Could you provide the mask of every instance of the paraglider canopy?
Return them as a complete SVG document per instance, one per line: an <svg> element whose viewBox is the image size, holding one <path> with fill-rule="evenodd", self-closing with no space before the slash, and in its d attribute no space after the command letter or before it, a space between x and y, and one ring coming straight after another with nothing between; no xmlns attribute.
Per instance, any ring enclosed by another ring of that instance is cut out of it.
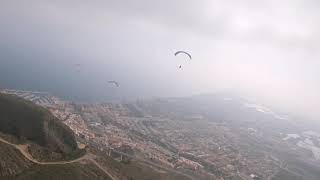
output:
<svg viewBox="0 0 320 180"><path fill-rule="evenodd" d="M119 86L118 82L114 81L108 81L109 84L112 84L116 86L116 87L120 87Z"/></svg>
<svg viewBox="0 0 320 180"><path fill-rule="evenodd" d="M188 56L191 61L192 57L188 52L182 51L177 51L174 55L176 56L180 54L184 54Z"/></svg>

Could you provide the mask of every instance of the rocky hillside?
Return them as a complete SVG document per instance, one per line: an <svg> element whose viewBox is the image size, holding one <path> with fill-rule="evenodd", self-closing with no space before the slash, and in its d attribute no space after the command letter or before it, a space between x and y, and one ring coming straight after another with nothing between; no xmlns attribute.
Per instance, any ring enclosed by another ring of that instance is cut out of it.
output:
<svg viewBox="0 0 320 180"><path fill-rule="evenodd" d="M0 132L15 138L20 143L30 142L33 146L37 148L38 153L32 153L35 154L42 154L38 157L44 158L41 160L48 160L53 158L42 155L44 154L48 156L53 155L57 158L68 158L68 156L72 156L79 153L73 132L66 126L57 120L50 112L45 109L34 104L17 97L9 95L0 94Z"/></svg>
<svg viewBox="0 0 320 180"><path fill-rule="evenodd" d="M52 179L78 179L82 180L99 179L109 179L111 178L89 161L85 160L69 164L45 165L40 165L30 161L22 154L12 144L28 144L29 146L28 151L34 158L40 161L57 161L77 158L77 156L81 156L84 153L77 148L77 144L74 136L72 132L68 127L61 123L48 111L32 103L11 95L0 94L0 137L13 143L11 144L1 142L0 143L0 180L6 180L17 179L21 180Z"/></svg>

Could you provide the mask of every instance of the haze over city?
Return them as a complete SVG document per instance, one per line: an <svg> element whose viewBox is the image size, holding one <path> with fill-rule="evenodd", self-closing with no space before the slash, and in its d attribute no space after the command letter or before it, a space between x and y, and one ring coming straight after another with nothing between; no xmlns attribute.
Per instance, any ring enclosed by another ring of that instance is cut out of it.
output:
<svg viewBox="0 0 320 180"><path fill-rule="evenodd" d="M319 180L320 174L320 22L320 1L308 0L156 0L0 0L0 179L29 180L75 179L80 180L300 180Z"/></svg>
<svg viewBox="0 0 320 180"><path fill-rule="evenodd" d="M316 119L320 115L317 109L320 105L319 42L320 23L319 2L312 0L290 0L237 1L233 0L171 1L154 1L140 0L130 1L120 0L116 1L102 0L87 1L83 0L57 1L30 0L32 1L3 0L0 7L0 64L0 85L4 88L47 91L73 100L84 101L100 101L160 97L188 96L198 94L226 91L252 97L267 104ZM184 50L192 54L193 59L187 62L183 56L176 57L173 52ZM117 89L107 85L107 80L117 80L122 86ZM182 69L177 69L182 63Z"/></svg>

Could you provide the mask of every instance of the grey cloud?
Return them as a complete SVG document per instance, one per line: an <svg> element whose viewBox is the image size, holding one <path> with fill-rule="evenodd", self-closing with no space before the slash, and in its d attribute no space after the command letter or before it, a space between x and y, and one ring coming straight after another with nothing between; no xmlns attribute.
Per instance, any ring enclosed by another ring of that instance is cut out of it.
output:
<svg viewBox="0 0 320 180"><path fill-rule="evenodd" d="M315 107L319 107L320 76L319 71L319 32L320 23L319 2L314 0L264 0L260 1L250 0L204 0L200 1L182 0L171 1L133 0L58 0L54 1L38 0L23 1L13 0L2 0L0 4L0 48L1 54L0 81L11 87L40 88L72 96L83 97L91 93L90 98L97 100L124 97L168 96L187 95L233 88L244 93L254 94L271 103L304 113L320 116ZM185 66L183 71L177 71L176 67L182 62L171 54L180 49L190 51L196 59ZM105 79L118 79L124 87L119 93L105 88ZM73 63L82 63L84 68L79 74L74 74L72 68ZM95 93L103 98L93 97ZM309 98L303 98L307 93ZM37 74L44 74L41 78Z"/></svg>

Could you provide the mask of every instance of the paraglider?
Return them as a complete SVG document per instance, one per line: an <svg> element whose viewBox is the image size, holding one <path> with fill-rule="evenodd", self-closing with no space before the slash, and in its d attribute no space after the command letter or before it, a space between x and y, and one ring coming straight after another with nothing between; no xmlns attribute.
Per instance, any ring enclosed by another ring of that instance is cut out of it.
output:
<svg viewBox="0 0 320 180"><path fill-rule="evenodd" d="M178 51L173 55L178 56L180 54L185 54L191 61L192 59L191 53L190 55L188 52L182 51ZM180 66L177 68L182 69L182 65L178 65Z"/></svg>
<svg viewBox="0 0 320 180"><path fill-rule="evenodd" d="M112 84L116 86L116 87L120 87L119 86L118 82L114 81L108 81L109 84Z"/></svg>
<svg viewBox="0 0 320 180"><path fill-rule="evenodd" d="M192 56L187 52L183 51L177 51L174 55L176 56L180 54L184 54L188 56L190 60L192 60Z"/></svg>

